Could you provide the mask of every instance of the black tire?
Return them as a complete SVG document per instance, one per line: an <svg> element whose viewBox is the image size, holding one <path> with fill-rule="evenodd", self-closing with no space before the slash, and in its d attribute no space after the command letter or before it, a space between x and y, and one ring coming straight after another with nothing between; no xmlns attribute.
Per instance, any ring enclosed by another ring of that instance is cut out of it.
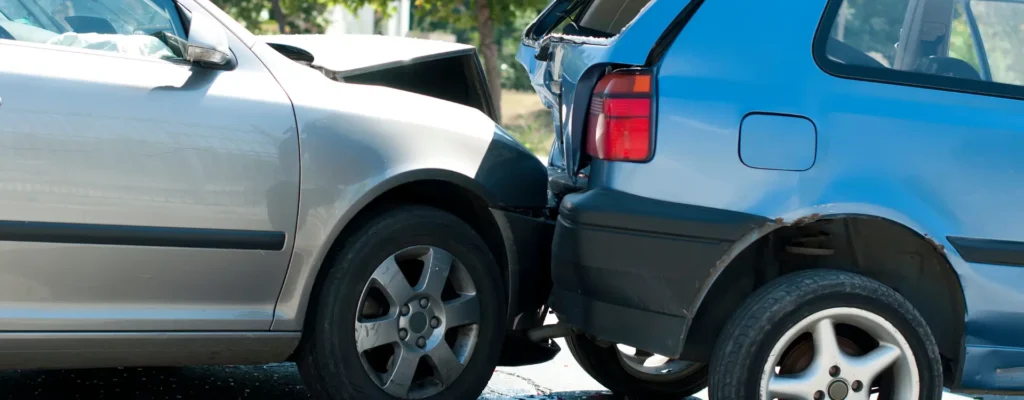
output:
<svg viewBox="0 0 1024 400"><path fill-rule="evenodd" d="M674 376L669 380L657 381L639 378L628 370L623 364L616 346L602 347L585 334L574 334L566 338L567 347L582 369L594 379L617 395L626 397L632 400L679 400L700 392L707 386L708 369L707 365L695 366L684 374Z"/></svg>
<svg viewBox="0 0 1024 400"><path fill-rule="evenodd" d="M925 321L908 301L889 287L861 275L837 270L809 270L783 276L756 291L732 317L724 329L714 350L710 366L709 397L715 399L758 399L762 371L774 346L788 330L804 319L817 312L837 307L856 308L876 314L892 324L906 340L915 358L920 378L920 400L941 400L943 378L938 347Z"/></svg>
<svg viewBox="0 0 1024 400"><path fill-rule="evenodd" d="M303 380L315 398L329 400L387 400L398 399L380 388L364 369L358 352L353 324L363 288L381 261L398 251L411 246L428 245L446 250L462 263L476 286L480 304L480 319L477 345L462 372L454 382L426 400L468 400L478 398L485 388L497 365L506 328L505 313L507 301L498 264L482 239L468 224L447 212L423 206L402 206L385 212L365 222L357 233L348 236L335 256L317 291L317 309L304 334L302 346L297 361Z"/></svg>

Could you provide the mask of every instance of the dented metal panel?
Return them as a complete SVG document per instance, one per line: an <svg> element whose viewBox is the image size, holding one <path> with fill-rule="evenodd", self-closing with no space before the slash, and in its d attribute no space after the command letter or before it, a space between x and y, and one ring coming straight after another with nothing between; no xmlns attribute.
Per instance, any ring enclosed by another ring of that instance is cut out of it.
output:
<svg viewBox="0 0 1024 400"><path fill-rule="evenodd" d="M267 35L260 37L274 49L295 61L319 71L330 79L352 83L385 86L441 99L468 106L479 110L493 119L497 118L497 110L487 85L486 78L475 47L459 43L403 37L372 35Z"/></svg>
<svg viewBox="0 0 1024 400"><path fill-rule="evenodd" d="M827 74L816 64L811 47L827 2L706 2L686 25L657 68L656 156L648 163L593 162L587 188L618 191L651 200L760 216L769 221L752 229L715 259L714 265L699 265L708 278L692 284L702 286L698 302L732 260L751 244L780 227L851 215L880 219L909 230L935 250L961 291L942 287L946 299L965 300L963 350L961 385L968 389L1024 390L1020 369L1024 363L1024 267L1023 191L1024 105L1020 100L848 79ZM558 114L567 169L573 172L578 139L572 108L580 106L574 90L584 72L607 63L644 64L626 38L627 31L603 44L560 39L550 46L562 69L555 79L547 62L530 60L537 44L527 42L519 57L534 74L537 88ZM739 131L743 118L753 112L805 116L817 126L816 161L803 171L751 168L739 157ZM699 309L699 303L687 305L685 316ZM648 9L633 27L642 27ZM651 9L668 2L656 1Z"/></svg>
<svg viewBox="0 0 1024 400"><path fill-rule="evenodd" d="M554 129L556 136L550 157L552 166L563 167L566 178L578 184L580 179L576 173L579 167L583 132L583 124L590 100L590 93L603 73L601 67L610 65L627 66L642 66L646 64L653 49L665 32L689 4L690 0L655 0L650 2L633 21L613 37L587 37L551 31L561 20L558 16L571 4L572 0L559 0L554 3L536 20L527 28L525 37L516 57L530 74L533 86L546 106L552 111Z"/></svg>

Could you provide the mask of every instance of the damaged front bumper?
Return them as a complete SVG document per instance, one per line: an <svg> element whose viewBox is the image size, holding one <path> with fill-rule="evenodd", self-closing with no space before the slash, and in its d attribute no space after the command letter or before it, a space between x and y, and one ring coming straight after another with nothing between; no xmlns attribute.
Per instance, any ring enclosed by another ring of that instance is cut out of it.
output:
<svg viewBox="0 0 1024 400"><path fill-rule="evenodd" d="M528 331L543 325L546 312L545 303L551 290L550 247L555 225L552 220L543 216L530 216L515 212L491 209L504 238L509 268L508 286L509 298L508 326L510 331L506 338L499 363L503 366L518 366L538 364L549 361L555 357L560 349L553 341L531 341L527 336Z"/></svg>

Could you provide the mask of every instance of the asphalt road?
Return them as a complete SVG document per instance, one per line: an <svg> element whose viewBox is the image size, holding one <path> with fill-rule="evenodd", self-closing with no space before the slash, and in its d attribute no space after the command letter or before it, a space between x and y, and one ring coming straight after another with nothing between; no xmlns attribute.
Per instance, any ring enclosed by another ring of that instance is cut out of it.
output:
<svg viewBox="0 0 1024 400"><path fill-rule="evenodd" d="M118 400L199 399L252 399L297 400L310 398L302 384L294 364L283 363L261 366L224 366L173 368L135 368L88 370L42 371L0 371L0 399L62 400L75 399ZM496 372L481 400L555 399L564 400L597 400L609 397L601 387L580 369L567 351L563 351L551 362L538 366L500 369Z"/></svg>
<svg viewBox="0 0 1024 400"><path fill-rule="evenodd" d="M138 368L54 371L0 371L0 399L58 400L81 399L109 400L212 399L220 400L245 399L303 400L310 398L302 385L294 364L283 363L259 366L196 367L182 368ZM516 400L523 399L540 400L598 400L611 398L601 387L580 369L567 351L563 350L554 361L537 366L514 368L502 368L497 370L481 400ZM948 395L943 400L968 399L964 397ZM697 394L697 399L707 399L706 393Z"/></svg>
<svg viewBox="0 0 1024 400"><path fill-rule="evenodd" d="M273 364L264 366L197 367L181 368L132 368L95 370L37 371L12 371L0 372L0 399L44 399L48 400L85 399L107 400L178 399L254 399L297 400L310 398L302 385L294 364ZM559 399L570 400L599 399L604 397L600 391L552 390L550 386L564 387L572 384L537 382L515 371L502 370L497 372L482 400Z"/></svg>

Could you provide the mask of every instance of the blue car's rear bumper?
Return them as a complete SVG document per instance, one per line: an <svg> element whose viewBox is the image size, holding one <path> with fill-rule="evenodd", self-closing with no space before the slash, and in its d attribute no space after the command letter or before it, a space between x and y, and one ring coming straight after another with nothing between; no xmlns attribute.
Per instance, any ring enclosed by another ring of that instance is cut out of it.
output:
<svg viewBox="0 0 1024 400"><path fill-rule="evenodd" d="M761 217L729 211L665 202L614 191L599 189L567 196L562 203L553 241L552 256L553 289L549 302L561 320L597 337L669 356L681 355L686 330L704 286L718 263L736 240L769 221Z"/></svg>

